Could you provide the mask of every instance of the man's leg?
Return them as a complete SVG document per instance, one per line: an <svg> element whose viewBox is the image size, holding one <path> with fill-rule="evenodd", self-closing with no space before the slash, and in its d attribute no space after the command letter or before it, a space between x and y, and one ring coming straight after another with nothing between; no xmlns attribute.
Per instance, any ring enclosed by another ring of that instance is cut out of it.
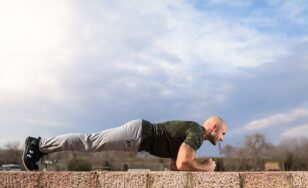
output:
<svg viewBox="0 0 308 188"><path fill-rule="evenodd" d="M47 154L50 153L64 151L95 152L113 150L134 151L138 151L141 142L142 120L133 120L119 127L105 130L97 133L93 133L88 135L76 134L69 134L38 140L36 140L37 146L31 151L37 151L37 153ZM27 155L30 151L26 151L27 147L27 142L26 144L23 159L25 166L28 170L35 170L37 169L31 166L37 166L36 163L42 155L37 154L34 156L40 156L33 159L28 158Z"/></svg>
<svg viewBox="0 0 308 188"><path fill-rule="evenodd" d="M97 133L93 133L88 135L84 134L68 134L49 138L41 139L40 143L39 148L42 153L50 153L62 151L70 151L91 152L95 152L113 150L133 151L137 151L139 147L141 140L141 136L142 120L133 120L119 127L105 130Z"/></svg>

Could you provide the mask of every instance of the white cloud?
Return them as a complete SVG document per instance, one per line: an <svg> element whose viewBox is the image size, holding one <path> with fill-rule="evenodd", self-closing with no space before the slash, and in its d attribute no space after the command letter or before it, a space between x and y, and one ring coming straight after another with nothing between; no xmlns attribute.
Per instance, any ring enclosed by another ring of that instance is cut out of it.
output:
<svg viewBox="0 0 308 188"><path fill-rule="evenodd" d="M252 4L254 0L208 0L209 3L214 4L227 4L228 6L235 7L244 7L248 6Z"/></svg>
<svg viewBox="0 0 308 188"><path fill-rule="evenodd" d="M290 128L282 133L281 136L284 137L307 137L308 139L308 133L307 135L308 129L308 124L302 124L304 125L295 126L297 127Z"/></svg>
<svg viewBox="0 0 308 188"><path fill-rule="evenodd" d="M234 23L233 20L218 18L211 14L203 13L198 13L191 9L185 9L183 10L169 13L167 21L168 32L164 33L160 38L156 40L157 48L162 50L179 58L182 63L190 64L203 63L215 65L225 70L233 70L239 67L254 67L261 64L274 61L273 60L281 55L285 54L286 47L284 43L286 41L278 36L272 36L261 33L251 27Z"/></svg>
<svg viewBox="0 0 308 188"><path fill-rule="evenodd" d="M293 122L299 119L303 118L308 117L308 110L303 108L296 108L298 109L294 109L286 113L283 113L275 114L271 116L265 118L254 120L246 124L244 127L245 130L257 130L265 128L279 125L288 123Z"/></svg>
<svg viewBox="0 0 308 188"><path fill-rule="evenodd" d="M62 98L59 74L64 67L71 62L70 50L68 44L64 42L68 34L68 28L71 17L71 10L69 2L62 2L60 7L58 1L49 1L43 2L34 0L26 2L13 0L14 1L1 1L0 4L0 95L0 104L12 102L16 100L21 100L30 97L44 96L53 100L58 100Z"/></svg>
<svg viewBox="0 0 308 188"><path fill-rule="evenodd" d="M295 23L303 25L305 25L307 29L307 22L306 23L308 8L307 1L303 0L291 1L284 0L281 6L281 10L289 19Z"/></svg>
<svg viewBox="0 0 308 188"><path fill-rule="evenodd" d="M166 75L171 84L181 83L183 88L198 80L191 69L194 67L211 65L221 67L215 70L232 71L239 67L253 67L273 60L284 53L286 46L279 37L267 36L250 27L234 23L230 20L219 19L206 12L197 12L189 3L175 1L171 2L157 1L147 4L139 1L129 2L115 1L111 3L102 3L98 1L89 2L53 1L46 4L35 0L26 2L18 1L2 2L0 10L1 17L0 72L1 77L0 86L0 102L8 101L7 98L17 98L23 96L42 96L54 100L64 100L70 98L67 88L63 84L66 74L72 74L71 69L79 64L91 63L96 70L98 74L107 74L113 71L117 72L120 81L122 72L134 69L137 74L150 75L154 79L162 74ZM82 59L93 62L85 62L80 60ZM76 77L76 82L81 78Z"/></svg>

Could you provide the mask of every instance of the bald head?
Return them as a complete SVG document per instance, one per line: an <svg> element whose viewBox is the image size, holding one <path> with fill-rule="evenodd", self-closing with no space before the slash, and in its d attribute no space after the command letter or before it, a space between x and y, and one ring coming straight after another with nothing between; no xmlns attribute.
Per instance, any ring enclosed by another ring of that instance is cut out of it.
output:
<svg viewBox="0 0 308 188"><path fill-rule="evenodd" d="M207 118L203 124L203 126L206 130L204 137L208 140L214 145L216 145L216 143L223 140L224 135L225 135L227 130L227 126L223 119L218 116L211 116Z"/></svg>
<svg viewBox="0 0 308 188"><path fill-rule="evenodd" d="M211 128L212 125L213 127L214 123L217 127L218 128L216 129L227 128L226 124L222 118L218 116L212 115L214 116L209 116L205 121L203 124L203 125L206 129Z"/></svg>

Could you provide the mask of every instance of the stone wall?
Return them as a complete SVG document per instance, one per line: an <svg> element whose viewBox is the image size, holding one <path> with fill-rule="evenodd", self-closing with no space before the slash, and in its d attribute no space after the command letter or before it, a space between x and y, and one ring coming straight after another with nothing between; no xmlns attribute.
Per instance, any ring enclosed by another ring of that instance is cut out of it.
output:
<svg viewBox="0 0 308 188"><path fill-rule="evenodd" d="M200 188L203 187L207 188L214 187L227 187L244 188L255 187L259 188L284 187L308 188L308 172L242 172L172 172L168 171L146 172L99 172L94 171L90 172L0 172L0 187L10 188L11 187L17 188L48 187L55 187L72 188L77 187L94 188L109 187L113 188L117 187L130 188L141 188L164 187L174 187L179 188L196 187Z"/></svg>

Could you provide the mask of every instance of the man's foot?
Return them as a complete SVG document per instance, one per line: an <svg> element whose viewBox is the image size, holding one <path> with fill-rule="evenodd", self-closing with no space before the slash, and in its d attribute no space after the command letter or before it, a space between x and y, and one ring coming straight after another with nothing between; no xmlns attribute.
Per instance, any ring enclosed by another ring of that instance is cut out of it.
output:
<svg viewBox="0 0 308 188"><path fill-rule="evenodd" d="M31 137L27 137L26 141L25 142L25 147L23 153L22 160L25 168L30 171L37 170L39 169L37 163L43 155L43 154L39 149L39 143L41 138L40 137L36 138Z"/></svg>

